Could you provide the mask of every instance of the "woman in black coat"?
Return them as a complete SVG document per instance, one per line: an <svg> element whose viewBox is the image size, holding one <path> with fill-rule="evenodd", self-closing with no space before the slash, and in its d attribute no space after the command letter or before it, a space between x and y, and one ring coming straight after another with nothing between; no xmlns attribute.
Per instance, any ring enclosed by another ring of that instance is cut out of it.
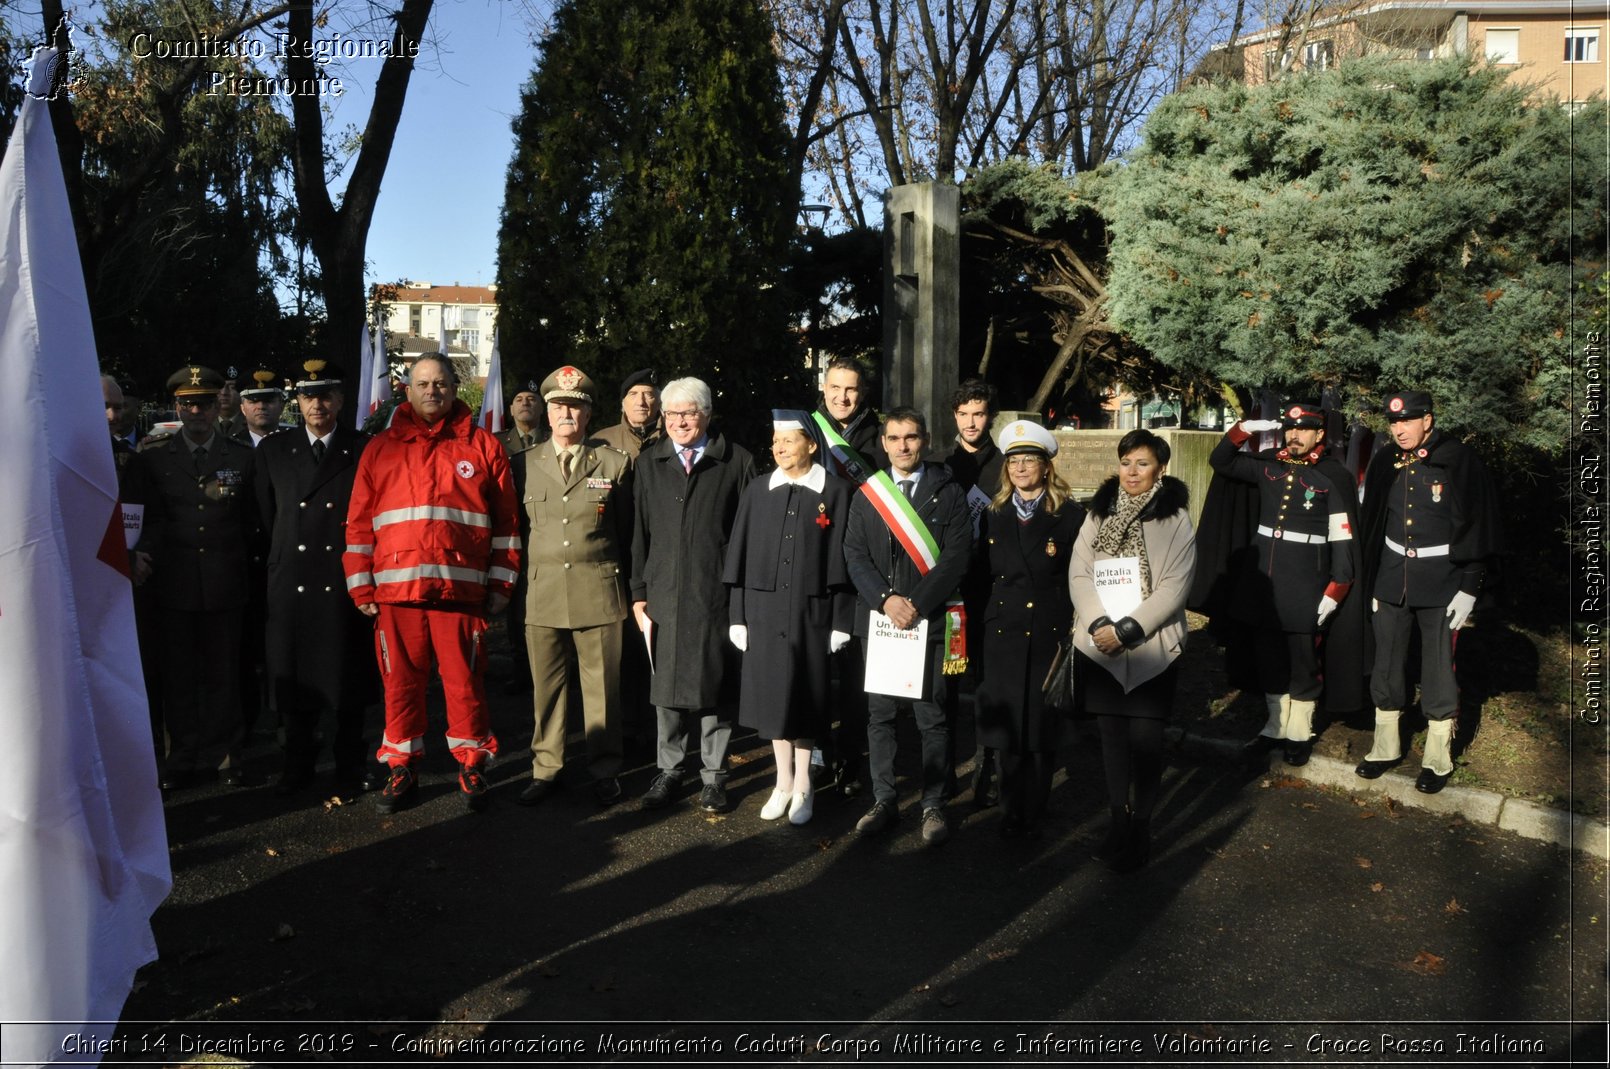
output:
<svg viewBox="0 0 1610 1069"><path fill-rule="evenodd" d="M1004 817L999 830L1004 837L1035 835L1047 801L1057 748L1065 741L1066 719L1043 706L1042 685L1073 618L1067 578L1072 546L1084 519L1084 510L1071 500L1070 490L1051 465L1058 448L1053 436L1040 425L1018 420L1004 427L997 444L1006 458L1001 487L981 517L976 576L987 585L982 633L983 678L976 696L979 742L1001 752Z"/></svg>
<svg viewBox="0 0 1610 1069"><path fill-rule="evenodd" d="M739 712L740 723L773 742L777 776L775 790L760 812L763 819L775 820L786 814L793 825L806 824L814 811L809 762L815 741L827 735L832 719L829 692L828 655L850 642L855 596L844 563L843 542L852 492L849 484L828 474L815 459L819 451L804 412L777 412L774 423L773 454L778 470L749 484L739 504L722 580L731 586L729 613L731 641L744 653Z"/></svg>

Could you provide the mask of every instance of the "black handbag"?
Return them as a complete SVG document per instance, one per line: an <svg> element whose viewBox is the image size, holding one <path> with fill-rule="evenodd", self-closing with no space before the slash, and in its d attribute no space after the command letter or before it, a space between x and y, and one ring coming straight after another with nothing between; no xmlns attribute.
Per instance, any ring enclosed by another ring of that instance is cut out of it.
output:
<svg viewBox="0 0 1610 1069"><path fill-rule="evenodd" d="M1042 686L1043 705L1050 711L1070 715L1076 709L1074 667L1076 659L1073 652L1073 633L1071 628L1065 640L1059 643L1049 670Z"/></svg>

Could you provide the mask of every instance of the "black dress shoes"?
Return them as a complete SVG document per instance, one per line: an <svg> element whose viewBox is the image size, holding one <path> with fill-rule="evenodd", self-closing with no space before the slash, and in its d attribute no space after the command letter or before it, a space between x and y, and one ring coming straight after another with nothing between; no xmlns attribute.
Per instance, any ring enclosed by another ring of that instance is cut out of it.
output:
<svg viewBox="0 0 1610 1069"><path fill-rule="evenodd" d="M517 804L524 806L535 806L539 804L558 788L554 780L533 779L522 791L517 799Z"/></svg>
<svg viewBox="0 0 1610 1069"><path fill-rule="evenodd" d="M599 806L612 806L621 800L623 792L617 777L607 776L596 780L593 787L595 800Z"/></svg>
<svg viewBox="0 0 1610 1069"><path fill-rule="evenodd" d="M164 772L160 780L160 788L165 791L176 791L186 789L195 785L198 781L197 775L193 770L183 769L171 769Z"/></svg>
<svg viewBox="0 0 1610 1069"><path fill-rule="evenodd" d="M1359 777L1367 779L1376 779L1402 762L1402 757L1393 760L1381 761L1366 759L1360 762L1355 768L1355 772Z"/></svg>
<svg viewBox="0 0 1610 1069"><path fill-rule="evenodd" d="M1283 745L1285 763L1290 766L1303 766L1309 762L1312 751L1312 740L1308 741L1286 741Z"/></svg>
<svg viewBox="0 0 1610 1069"><path fill-rule="evenodd" d="M1425 794L1435 794L1441 791L1447 783L1451 776L1438 773L1429 768L1423 768L1416 779L1415 786L1416 790Z"/></svg>

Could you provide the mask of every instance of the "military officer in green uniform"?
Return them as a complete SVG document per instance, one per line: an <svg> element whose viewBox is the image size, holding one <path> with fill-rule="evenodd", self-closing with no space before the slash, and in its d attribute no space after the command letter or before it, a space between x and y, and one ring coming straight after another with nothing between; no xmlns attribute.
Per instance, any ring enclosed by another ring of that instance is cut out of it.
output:
<svg viewBox="0 0 1610 1069"><path fill-rule="evenodd" d="M591 378L568 364L548 376L540 387L552 436L548 442L524 452L524 465L517 465L527 588L525 631L536 698L532 780L518 799L524 806L540 803L554 787L564 761L566 709L572 679L567 660L574 652L582 695L588 764L599 804L613 804L622 796L618 778L622 755L619 704L622 623L628 612L627 582L633 524L630 457L586 434L596 392Z"/></svg>
<svg viewBox="0 0 1610 1069"><path fill-rule="evenodd" d="M191 364L174 373L166 383L182 425L181 433L146 443L142 450L148 484L145 520L136 550L152 555L150 586L159 638L167 746L162 785L171 790L192 785L220 770L227 785L244 785L241 758L240 638L248 590L251 447L218 432L219 392L225 381L215 370Z"/></svg>

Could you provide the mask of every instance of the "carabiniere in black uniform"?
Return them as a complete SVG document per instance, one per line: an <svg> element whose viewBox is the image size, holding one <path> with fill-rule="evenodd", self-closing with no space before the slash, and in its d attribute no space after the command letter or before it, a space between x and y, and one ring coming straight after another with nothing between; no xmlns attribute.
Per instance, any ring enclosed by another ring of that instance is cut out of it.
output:
<svg viewBox="0 0 1610 1069"><path fill-rule="evenodd" d="M1258 686L1265 693L1268 721L1258 740L1285 739L1288 763L1306 763L1315 708L1324 686L1318 650L1328 617L1347 596L1355 575L1355 558L1349 484L1341 466L1326 462L1323 440L1303 454L1284 446L1249 455L1238 450L1251 434L1237 422L1210 454L1210 465L1217 474L1257 487L1258 517L1251 551L1243 555L1229 598L1228 611L1231 618L1252 628ZM1324 411L1309 402L1289 403L1281 414L1281 428L1323 429Z"/></svg>
<svg viewBox="0 0 1610 1069"><path fill-rule="evenodd" d="M1405 391L1388 398L1387 413L1396 443L1374 455L1366 474L1363 520L1366 575L1376 606L1373 619L1375 655L1370 688L1376 708L1374 744L1356 771L1363 778L1375 778L1402 759L1398 720L1409 698L1405 671L1413 629L1418 628L1421 642L1420 705L1428 724L1423 769L1415 786L1426 794L1441 790L1452 770L1451 740L1459 703L1454 657L1458 631L1471 611L1486 579L1489 562L1500 550L1501 530L1493 486L1477 453L1435 428L1430 395L1420 391Z"/></svg>

